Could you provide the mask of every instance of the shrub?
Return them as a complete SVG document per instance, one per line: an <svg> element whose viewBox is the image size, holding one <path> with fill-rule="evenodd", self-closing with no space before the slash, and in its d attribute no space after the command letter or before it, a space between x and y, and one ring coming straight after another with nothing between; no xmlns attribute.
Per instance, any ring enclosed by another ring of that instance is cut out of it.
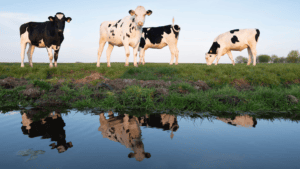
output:
<svg viewBox="0 0 300 169"><path fill-rule="evenodd" d="M299 54L300 56L299 51L295 50L293 50L290 52L289 53L286 59L287 63L295 63L299 62L299 58L300 60L299 56Z"/></svg>
<svg viewBox="0 0 300 169"><path fill-rule="evenodd" d="M271 59L272 58L268 55L259 55L258 58L259 62L262 63L268 63Z"/></svg>

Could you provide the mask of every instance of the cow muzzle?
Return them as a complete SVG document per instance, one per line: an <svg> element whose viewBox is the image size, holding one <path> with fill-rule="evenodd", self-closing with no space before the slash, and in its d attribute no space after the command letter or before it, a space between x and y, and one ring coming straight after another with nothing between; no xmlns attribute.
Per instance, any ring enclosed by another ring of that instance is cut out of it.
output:
<svg viewBox="0 0 300 169"><path fill-rule="evenodd" d="M144 23L140 21L139 23L138 21L138 26L143 26Z"/></svg>

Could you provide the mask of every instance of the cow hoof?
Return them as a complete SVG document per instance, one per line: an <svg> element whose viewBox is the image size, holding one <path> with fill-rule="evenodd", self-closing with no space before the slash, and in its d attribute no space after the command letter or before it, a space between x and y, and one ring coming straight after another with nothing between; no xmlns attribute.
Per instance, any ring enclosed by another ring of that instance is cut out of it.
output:
<svg viewBox="0 0 300 169"><path fill-rule="evenodd" d="M136 67L138 67L138 65L133 66Z"/></svg>
<svg viewBox="0 0 300 169"><path fill-rule="evenodd" d="M107 67L111 67L111 65L107 65Z"/></svg>
<svg viewBox="0 0 300 169"><path fill-rule="evenodd" d="M175 63L175 65L178 65L178 63Z"/></svg>
<svg viewBox="0 0 300 169"><path fill-rule="evenodd" d="M100 67L100 65L95 65L98 67Z"/></svg>
<svg viewBox="0 0 300 169"><path fill-rule="evenodd" d="M126 66L126 67L130 65L125 65L127 64L123 65Z"/></svg>
<svg viewBox="0 0 300 169"><path fill-rule="evenodd" d="M24 67L24 65L21 65L21 67Z"/></svg>

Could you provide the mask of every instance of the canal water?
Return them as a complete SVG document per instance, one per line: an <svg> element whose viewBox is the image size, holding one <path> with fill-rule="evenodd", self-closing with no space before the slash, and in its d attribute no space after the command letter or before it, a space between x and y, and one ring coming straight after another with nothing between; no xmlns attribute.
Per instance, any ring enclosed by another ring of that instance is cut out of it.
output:
<svg viewBox="0 0 300 169"><path fill-rule="evenodd" d="M0 114L0 161L1 169L82 169L102 168L107 169L132 169L136 168L151 169L159 168L164 169L170 168L175 169L201 168L248 169L259 168L286 169L297 169L300 165L300 122L281 119L267 120L254 118L248 115L242 115L231 118L224 118L213 116L205 118L192 118L188 116L178 116L166 114L150 114L138 117L113 112L95 113L72 111L66 113L54 112L43 112L39 110L15 111Z"/></svg>

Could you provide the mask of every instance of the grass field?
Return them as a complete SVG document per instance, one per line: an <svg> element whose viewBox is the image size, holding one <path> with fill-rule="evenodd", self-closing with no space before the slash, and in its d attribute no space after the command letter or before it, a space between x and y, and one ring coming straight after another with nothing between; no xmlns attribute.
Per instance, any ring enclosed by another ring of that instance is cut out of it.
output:
<svg viewBox="0 0 300 169"><path fill-rule="evenodd" d="M48 63L34 63L32 68L27 64L21 69L19 63L0 63L0 80L9 77L24 78L30 83L40 87L40 90L47 90L41 96L45 101L55 97L47 93L61 79L65 79L59 88L63 94L56 99L66 103L73 108L93 108L114 109L129 109L168 110L212 111L242 111L246 112L271 111L290 111L299 113L300 107L299 103L292 104L287 100L287 95L292 95L299 99L300 97L300 64L257 64L256 66L243 64L237 64L234 66L230 64L221 64L208 66L205 64L186 64L172 65L161 63L147 63L136 68L131 63L129 67L124 67L124 63L112 63L110 68L106 67L106 63L102 63L100 68L96 68L96 63L59 63L57 68L50 69ZM90 75L95 72L101 73L104 77L112 80L117 79L158 80L171 81L171 86L165 87L168 91L167 95L162 94L158 97L156 88L152 88L142 87L138 85L127 86L120 92L101 89L96 89L91 87L103 83L103 79L95 80L88 85L75 88L71 84L76 80L81 79ZM0 88L0 94L2 107L9 106L15 106L17 102L24 105L37 105L38 103L36 99L27 100L20 95L20 91L25 90L26 86L9 89ZM199 80L204 81L211 89L206 91L198 90L191 84ZM255 90L238 91L234 85L240 85L236 80L249 84ZM227 97L236 97L240 100L238 104L231 104L229 100L225 101ZM95 98L94 93L104 96ZM82 98L77 100L71 99L76 97ZM9 94L11 96L2 99Z"/></svg>

